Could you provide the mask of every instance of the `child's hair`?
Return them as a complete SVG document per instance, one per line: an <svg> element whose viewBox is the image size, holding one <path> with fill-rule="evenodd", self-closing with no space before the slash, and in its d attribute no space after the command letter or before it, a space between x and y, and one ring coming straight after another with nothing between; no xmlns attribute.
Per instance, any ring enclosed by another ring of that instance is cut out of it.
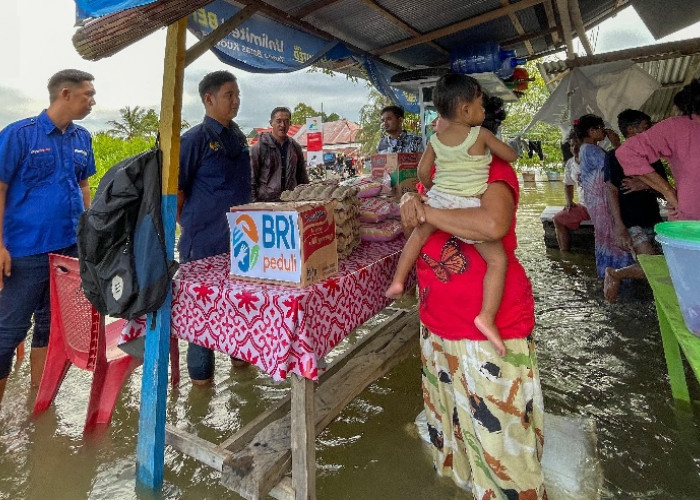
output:
<svg viewBox="0 0 700 500"><path fill-rule="evenodd" d="M694 78L690 83L682 88L674 97L674 103L684 115L691 117L694 114L700 114L700 80Z"/></svg>
<svg viewBox="0 0 700 500"><path fill-rule="evenodd" d="M589 129L594 128L600 126L604 126L604 122L602 118L596 115L592 114L587 114L582 116L574 122L574 130L578 138L582 140L588 136Z"/></svg>
<svg viewBox="0 0 700 500"><path fill-rule="evenodd" d="M458 108L463 102L470 102L482 96L482 90L478 82L473 78L467 75L462 74L448 73L440 78L437 82L432 94L433 102L439 114L448 119L455 119Z"/></svg>
<svg viewBox="0 0 700 500"><path fill-rule="evenodd" d="M496 135L501 124L505 119L507 115L506 111L503 108L504 102L500 97L494 96L486 96L484 93L484 102L483 102L485 117L481 126L489 130Z"/></svg>
<svg viewBox="0 0 700 500"><path fill-rule="evenodd" d="M628 127L635 127L640 125L644 121L651 123L651 119L649 115L639 110L629 109L625 109L617 115L618 124L618 128L625 138L627 137Z"/></svg>

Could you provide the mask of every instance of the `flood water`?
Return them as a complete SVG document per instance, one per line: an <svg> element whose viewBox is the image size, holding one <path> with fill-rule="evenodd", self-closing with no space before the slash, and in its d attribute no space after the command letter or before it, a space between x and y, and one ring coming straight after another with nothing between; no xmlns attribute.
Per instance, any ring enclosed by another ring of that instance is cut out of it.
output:
<svg viewBox="0 0 700 500"><path fill-rule="evenodd" d="M525 183L518 218L519 256L532 281L536 300L536 338L546 410L554 415L581 416L592 419L597 426L598 456L604 477L602 498L700 499L700 413L690 414L673 407L652 294L645 285L627 289L614 307L604 302L592 255L571 255L563 259L558 251L545 250L539 215L545 206L564 204L562 183ZM136 488L134 478L141 371L134 372L123 391L109 428L103 436L87 441L81 437L91 376L76 369L70 370L53 406L36 420L29 417L35 393L30 391L28 361L10 376L0 419L0 499L191 499L240 498L219 484L219 476L212 469L169 448L166 453L164 486L157 494ZM419 359L417 345L414 354L362 393L317 439L318 499L452 499L468 497L449 481L437 477L413 422L421 407ZM193 389L186 381L169 394L166 421L214 442L223 440L288 392L288 384L277 384L253 368L232 370L224 356L217 358L216 386L208 390ZM690 392L700 396L695 382ZM184 347L181 343L184 375Z"/></svg>

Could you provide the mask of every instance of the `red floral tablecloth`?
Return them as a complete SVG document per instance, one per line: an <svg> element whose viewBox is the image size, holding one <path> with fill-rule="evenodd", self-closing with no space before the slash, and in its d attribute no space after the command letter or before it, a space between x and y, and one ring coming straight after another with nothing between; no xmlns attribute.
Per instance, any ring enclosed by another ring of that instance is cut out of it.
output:
<svg viewBox="0 0 700 500"><path fill-rule="evenodd" d="M339 261L339 274L306 288L256 283L229 278L229 254L223 254L183 264L173 281L171 332L174 336L245 360L257 366L277 380L284 380L290 372L314 380L318 379L318 360L324 356L356 327L368 320L392 301L383 295L390 282L405 241L403 237L390 242L364 242L346 259ZM122 334L121 344L144 334L145 318L128 322Z"/></svg>

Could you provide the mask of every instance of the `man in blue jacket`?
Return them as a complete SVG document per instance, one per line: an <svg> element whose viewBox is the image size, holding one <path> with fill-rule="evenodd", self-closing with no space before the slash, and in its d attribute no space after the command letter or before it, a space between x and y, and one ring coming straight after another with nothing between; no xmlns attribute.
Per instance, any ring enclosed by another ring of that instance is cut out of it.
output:
<svg viewBox="0 0 700 500"><path fill-rule="evenodd" d="M25 340L34 315L34 325L30 358L32 386L39 386L48 347L50 320L49 277L48 254L53 252L77 257L76 230L79 215L91 204L88 178L96 172L90 133L72 122L87 117L95 103L95 92L92 75L82 71L70 69L58 72L49 79L48 86L50 105L36 117L24 119L9 125L0 132L0 403L3 396L15 348Z"/></svg>
<svg viewBox="0 0 700 500"><path fill-rule="evenodd" d="M218 71L205 75L199 85L199 93L205 108L205 116L203 122L187 131L181 138L180 162L178 186L177 218L182 230L178 247L181 262L187 262L223 253L229 251L229 230L226 214L232 206L251 202L251 168L249 151L246 138L233 119L237 114L240 104L239 90L235 76L227 71ZM188 371L194 385L209 385L214 379L214 354L212 350L190 343L187 354Z"/></svg>

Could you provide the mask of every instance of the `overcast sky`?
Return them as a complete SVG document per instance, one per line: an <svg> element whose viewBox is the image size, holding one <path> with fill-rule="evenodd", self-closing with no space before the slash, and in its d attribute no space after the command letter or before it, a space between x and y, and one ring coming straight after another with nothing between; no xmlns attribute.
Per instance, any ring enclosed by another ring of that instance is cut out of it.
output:
<svg viewBox="0 0 700 500"><path fill-rule="evenodd" d="M5 19L0 37L0 128L18 119L35 115L48 104L46 80L58 70L71 67L86 70L95 76L97 106L81 124L92 131L105 130L107 121L119 118L119 109L125 106L160 109L165 32L161 30L123 50L114 56L97 62L84 61L76 52L71 41L74 31L75 5L73 0L2 0ZM201 121L203 110L196 88L201 77L208 72L220 69L230 69L239 79L242 103L237 121L243 129L266 126L271 108L282 105L292 108L301 101L316 109L358 121L360 108L366 103L369 92L365 82L353 83L340 74L332 77L319 73L298 72L286 74L267 75L247 73L225 65L208 52L186 68L183 104L183 118L194 124ZM603 24L598 32L590 34L597 53L656 43L631 7ZM690 38L700 34L700 23L662 40ZM188 34L188 45L194 43L194 37Z"/></svg>

